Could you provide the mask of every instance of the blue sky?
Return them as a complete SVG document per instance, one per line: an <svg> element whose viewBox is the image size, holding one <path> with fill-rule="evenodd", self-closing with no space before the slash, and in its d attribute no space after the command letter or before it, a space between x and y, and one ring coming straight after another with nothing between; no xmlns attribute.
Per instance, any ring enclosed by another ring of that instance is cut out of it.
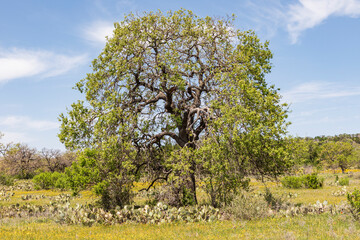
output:
<svg viewBox="0 0 360 240"><path fill-rule="evenodd" d="M221 0L174 1L168 0L82 0L72 1L18 0L16 1L3 1L0 8L0 130L4 135L1 142L21 142L37 148L48 148L65 149L57 137L59 130L58 114L65 112L72 102L83 97L72 88L76 82L85 77L91 71L90 64L92 59L96 58L105 44L105 36L112 34L113 22L121 21L124 15L132 12L140 14L145 11L189 9L199 16L225 17L234 13L237 17L234 23L235 27L244 30L253 29L263 41L269 40L271 49L274 55L272 72L267 76L267 81L279 87L284 102L290 103L289 121L293 122L289 129L289 134L297 136L333 135L343 133L360 133L360 60L360 0Z"/></svg>

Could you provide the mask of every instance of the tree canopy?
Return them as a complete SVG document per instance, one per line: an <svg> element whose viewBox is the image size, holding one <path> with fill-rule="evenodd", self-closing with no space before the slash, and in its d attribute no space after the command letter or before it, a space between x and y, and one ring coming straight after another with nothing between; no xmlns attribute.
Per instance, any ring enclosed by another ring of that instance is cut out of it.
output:
<svg viewBox="0 0 360 240"><path fill-rule="evenodd" d="M111 189L129 193L133 182L141 177L147 177L150 181L149 188L157 181L165 181L171 185L171 190L178 202L173 204L181 204L181 200L188 198L188 203L196 203L196 187L197 179L203 181L214 205L226 203L231 192L247 183L245 177L251 174L266 176L276 176L287 169L287 159L284 138L286 131L287 106L280 103L281 96L276 88L265 81L265 74L270 72L272 54L268 47L268 42L261 43L253 31L241 31L232 27L233 18L221 19L209 17L201 18L186 10L165 13L159 12L150 12L141 16L127 15L121 23L115 23L113 36L109 37L105 47L100 55L92 62L93 72L77 83L76 88L85 95L85 101L79 101L73 104L67 114L60 114L61 128L60 139L68 149L86 149L79 165L73 174L80 174L80 167L94 169L95 176L89 177L88 182L95 184L95 189L103 198L103 203L109 207L123 204L131 200L124 194L119 198Z"/></svg>
<svg viewBox="0 0 360 240"><path fill-rule="evenodd" d="M321 150L320 155L322 160L328 165L334 169L338 167L340 167L342 171L342 173L345 173L345 171L349 166L351 162L351 155L354 151L354 148L352 144L352 140L343 141L345 140L341 141L328 141L324 143L321 147Z"/></svg>

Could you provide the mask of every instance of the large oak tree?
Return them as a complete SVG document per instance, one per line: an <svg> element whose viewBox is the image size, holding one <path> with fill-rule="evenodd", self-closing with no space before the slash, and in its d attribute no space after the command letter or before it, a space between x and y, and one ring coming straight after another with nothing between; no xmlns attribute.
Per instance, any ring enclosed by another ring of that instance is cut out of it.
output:
<svg viewBox="0 0 360 240"><path fill-rule="evenodd" d="M175 196L185 199L187 191L192 197L189 202L197 202L196 195L197 178L201 178L212 199L213 206L227 201L226 195L235 190L247 175L254 174L275 176L286 170L286 159L283 140L286 130L287 107L280 103L280 96L275 88L266 83L265 74L270 72L271 66L270 60L272 56L267 43L261 43L252 31L241 31L234 28L232 24L233 19L199 18L190 11L182 10L165 14L159 12L146 13L142 16L127 15L122 23L114 23L115 29L99 57L93 61L93 72L76 84L78 90L85 95L85 100L74 103L68 113L60 115L61 127L60 140L70 149L93 149L85 153L76 172L80 175L79 167L97 169L85 182L96 184L95 189L103 198L103 202L106 206L121 205L129 201L126 194L117 197L117 191L130 194L133 181L140 176L149 178L149 187L158 180L172 182ZM88 163L83 159L92 159Z"/></svg>

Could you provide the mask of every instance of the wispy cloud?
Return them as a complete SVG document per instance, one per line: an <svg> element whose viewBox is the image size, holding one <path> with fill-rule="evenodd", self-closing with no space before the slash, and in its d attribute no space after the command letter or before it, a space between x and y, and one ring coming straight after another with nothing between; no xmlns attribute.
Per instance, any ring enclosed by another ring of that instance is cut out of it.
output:
<svg viewBox="0 0 360 240"><path fill-rule="evenodd" d="M292 103L303 102L316 99L324 99L360 95L360 87L351 87L353 88L341 86L337 84L325 82L311 82L309 83L305 83L295 87L292 89L283 93L283 101L285 102Z"/></svg>
<svg viewBox="0 0 360 240"><path fill-rule="evenodd" d="M84 38L94 45L104 45L106 42L106 37L111 37L113 33L114 27L113 23L111 22L100 20L102 21L96 21L91 24L87 27L85 28L84 33Z"/></svg>
<svg viewBox="0 0 360 240"><path fill-rule="evenodd" d="M269 38L275 35L279 29L285 29L288 33L292 44L297 43L300 36L304 31L315 27L322 23L331 16L351 17L355 18L360 17L360 0L298 0L289 2L278 0L247 0L239 14L252 22L252 26L257 31Z"/></svg>
<svg viewBox="0 0 360 240"><path fill-rule="evenodd" d="M71 56L59 54L47 51L35 51L15 48L11 50L4 50L0 49L0 84L14 79L27 77L38 76L41 78L47 77L51 77L63 74L80 65L86 62L88 58L84 55Z"/></svg>
<svg viewBox="0 0 360 240"><path fill-rule="evenodd" d="M271 38L275 35L279 28L283 26L284 20L286 17L286 6L282 4L280 0L246 0L246 3L241 3L241 7L239 8L240 20L244 19L244 18L249 20L251 24L251 28L262 35L264 35L263 37L267 39Z"/></svg>
<svg viewBox="0 0 360 240"><path fill-rule="evenodd" d="M9 116L5 117L0 117L0 126L3 128L21 130L26 130L45 131L55 129L59 127L59 123L57 122L45 120L36 120L29 118L31 117L23 116Z"/></svg>
<svg viewBox="0 0 360 240"><path fill-rule="evenodd" d="M289 6L287 13L287 31L289 32L292 43L296 43L301 33L306 30L314 27L320 24L325 20L331 16L337 16L360 17L360 1L356 0L298 0L300 1Z"/></svg>

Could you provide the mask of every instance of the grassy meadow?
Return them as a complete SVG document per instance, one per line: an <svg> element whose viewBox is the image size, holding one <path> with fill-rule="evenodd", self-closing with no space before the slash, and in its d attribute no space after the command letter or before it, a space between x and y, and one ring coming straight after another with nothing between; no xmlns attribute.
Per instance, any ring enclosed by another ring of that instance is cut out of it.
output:
<svg viewBox="0 0 360 240"><path fill-rule="evenodd" d="M35 217L23 217L1 218L0 223L0 239L360 239L360 222L355 221L350 214L334 214L324 213L320 214L286 217L271 217L249 220L224 220L212 222L205 222L187 223L183 222L158 224L123 224L107 225L95 224L90 227L81 225L59 224L51 215ZM343 187L336 184L336 175L331 172L325 172L319 175L325 179L323 188L317 189L286 189L278 182L265 182L266 186L270 189L272 193L286 201L296 204L314 204L318 201L322 202L326 201L330 204L337 204L346 203L346 194L335 194L344 190L350 192L360 187L360 171L350 171L345 174L336 173L340 179L345 176L350 179L349 186ZM71 192L51 190L39 190L21 189L21 184L30 185L29 181L22 180L16 183L17 187L9 191L2 190L3 194L0 198L0 206L23 205L29 204L40 205L50 204L59 195L71 194ZM70 205L95 203L96 198L91 191L82 191L79 196L72 198ZM254 194L264 192L264 183L251 179L251 188ZM142 205L147 199L138 197L135 203ZM201 203L207 201L204 193L199 193ZM4 196L9 192L13 192L12 196ZM135 188L142 188L140 182Z"/></svg>

